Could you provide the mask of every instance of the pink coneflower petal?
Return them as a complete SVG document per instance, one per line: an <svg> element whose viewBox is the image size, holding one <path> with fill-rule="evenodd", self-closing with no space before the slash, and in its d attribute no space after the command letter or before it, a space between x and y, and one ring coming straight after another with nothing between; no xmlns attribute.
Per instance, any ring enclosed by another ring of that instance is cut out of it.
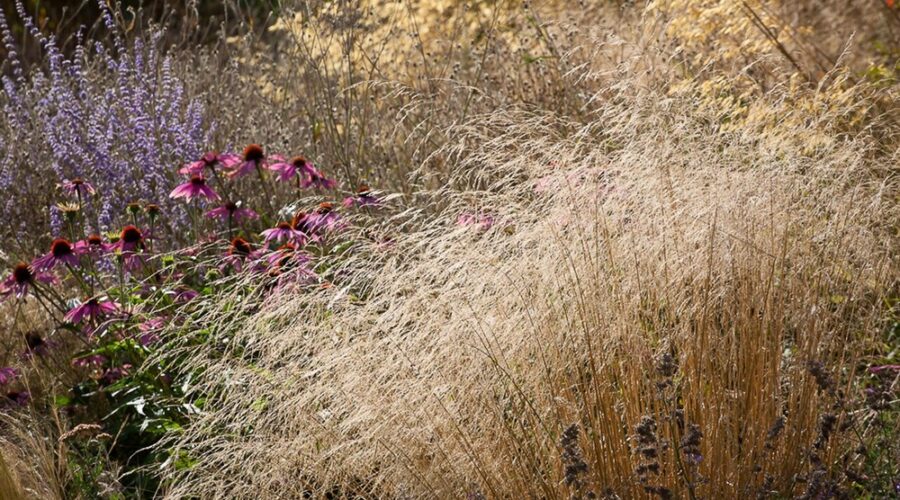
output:
<svg viewBox="0 0 900 500"><path fill-rule="evenodd" d="M59 185L67 194L80 196L93 195L96 193L95 189L91 184L80 178L76 178L64 181Z"/></svg>
<svg viewBox="0 0 900 500"><path fill-rule="evenodd" d="M205 217L227 220L230 216L235 223L245 219L256 219L260 216L256 212L248 208L244 208L233 202L228 202L223 205L207 212Z"/></svg>
<svg viewBox="0 0 900 500"><path fill-rule="evenodd" d="M254 144L250 144L244 150L243 155L238 162L232 164L231 170L228 174L229 178L235 178L244 176L253 172L258 168L267 168L267 164L264 151L261 146Z"/></svg>
<svg viewBox="0 0 900 500"><path fill-rule="evenodd" d="M20 376L20 373L18 369L11 367L4 367L0 369L0 387L8 384Z"/></svg>
<svg viewBox="0 0 900 500"><path fill-rule="evenodd" d="M51 244L50 251L43 256L37 258L32 262L32 266L36 272L40 272L47 271L61 264L75 267L79 266L80 261L73 245L67 240L63 238L56 238Z"/></svg>
<svg viewBox="0 0 900 500"><path fill-rule="evenodd" d="M8 404L18 406L26 406L31 400L31 394L27 391L14 391L6 393L6 400Z"/></svg>
<svg viewBox="0 0 900 500"><path fill-rule="evenodd" d="M316 189L331 189L337 187L336 181L327 178L314 166L310 163L306 163L299 170L304 177L300 184L302 188L307 188L312 187Z"/></svg>
<svg viewBox="0 0 900 500"><path fill-rule="evenodd" d="M96 298L90 298L78 306L65 313L64 320L73 324L77 324L86 319L90 321L97 319L116 313L119 309L118 303L110 301L101 301Z"/></svg>
<svg viewBox="0 0 900 500"><path fill-rule="evenodd" d="M266 230L261 233L266 243L273 242L292 242L300 245L304 245L309 237L306 234L293 228L291 224L287 222L281 222L274 228Z"/></svg>
<svg viewBox="0 0 900 500"><path fill-rule="evenodd" d="M108 360L105 356L99 355L89 355L82 357L73 359L71 363L73 367L80 368L95 368L100 367L105 364Z"/></svg>
<svg viewBox="0 0 900 500"><path fill-rule="evenodd" d="M458 216L456 224L462 226L474 226L482 231L486 231L492 227L497 222L494 216L490 214L481 212L464 212Z"/></svg>
<svg viewBox="0 0 900 500"><path fill-rule="evenodd" d="M346 197L343 201L343 206L347 208L356 207L371 207L375 208L381 206L381 200L371 192L368 186L363 185L358 188L356 193L354 196Z"/></svg>
<svg viewBox="0 0 900 500"><path fill-rule="evenodd" d="M58 281L53 275L42 272L37 272L25 262L20 262L14 266L10 275L2 282L0 282L0 296L6 296L12 294L17 298L22 299L28 292L30 286L37 282L53 284Z"/></svg>
<svg viewBox="0 0 900 500"><path fill-rule="evenodd" d="M184 198L188 201L198 198L204 198L208 200L215 200L219 198L218 194L213 191L206 183L206 179L199 175L193 175L189 181L178 186L170 193L170 197L174 199L180 198Z"/></svg>

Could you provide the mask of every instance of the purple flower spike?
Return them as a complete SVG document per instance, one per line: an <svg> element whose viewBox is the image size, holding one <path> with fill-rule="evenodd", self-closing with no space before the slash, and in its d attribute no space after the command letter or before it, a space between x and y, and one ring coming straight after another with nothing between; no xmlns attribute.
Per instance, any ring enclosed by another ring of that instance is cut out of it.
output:
<svg viewBox="0 0 900 500"><path fill-rule="evenodd" d="M219 199L219 195L206 184L206 180L200 175L193 175L189 181L178 186L171 192L170 197L174 199L181 198L185 198L188 202L195 198L204 198L208 200L214 200Z"/></svg>
<svg viewBox="0 0 900 500"><path fill-rule="evenodd" d="M84 319L92 320L116 313L119 309L119 305L111 301L101 301L96 298L90 298L78 306L72 309L64 316L64 320L70 323L75 324L81 323Z"/></svg>

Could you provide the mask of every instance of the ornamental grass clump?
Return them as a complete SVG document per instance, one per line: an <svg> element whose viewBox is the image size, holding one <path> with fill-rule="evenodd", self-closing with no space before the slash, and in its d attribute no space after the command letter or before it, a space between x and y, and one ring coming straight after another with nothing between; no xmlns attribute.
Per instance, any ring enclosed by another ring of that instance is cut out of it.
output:
<svg viewBox="0 0 900 500"><path fill-rule="evenodd" d="M865 131L841 138L812 157L798 148L769 154L750 136L718 129L693 100L621 83L632 75L624 70L593 109L594 119L581 127L564 117L521 111L484 115L451 131L461 139L443 151L458 163L457 179L475 187L421 192L417 198L440 207L433 215L410 207L388 217L391 226L368 228L387 232L389 247L358 238L355 253L335 267L347 284L305 293L286 292L254 306L235 295L205 306L199 325L214 331L210 343L171 348L183 356L183 366L205 373L190 390L209 399L188 430L164 443L191 459L191 468L170 467L168 495L291 498L337 491L347 495L465 496L475 491L487 497L568 497L577 488L627 497L791 496L828 489L828 481L851 484L844 459L857 468L875 460L852 452L860 445L852 431L821 427L835 411L831 394L817 389L817 361L834 376L835 388L864 395L852 372L869 361L858 351L889 321L885 305L896 289L895 236L884 222L895 217L897 184ZM561 431L578 421L582 468L573 450L560 449ZM888 492L892 466L880 461L878 475L856 487ZM494 224L458 224L464 213L492 213ZM878 426L871 422L859 433L871 444Z"/></svg>

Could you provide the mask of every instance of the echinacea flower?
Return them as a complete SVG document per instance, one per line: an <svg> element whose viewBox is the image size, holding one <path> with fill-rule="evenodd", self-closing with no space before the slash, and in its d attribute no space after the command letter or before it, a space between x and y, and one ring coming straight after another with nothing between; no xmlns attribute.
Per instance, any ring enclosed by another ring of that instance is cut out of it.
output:
<svg viewBox="0 0 900 500"><path fill-rule="evenodd" d="M277 266L282 267L287 265L296 258L300 258L300 262L307 262L309 259L307 255L298 251L296 245L292 243L286 243L278 248L267 256L266 259L270 266Z"/></svg>
<svg viewBox="0 0 900 500"><path fill-rule="evenodd" d="M199 292L192 289L185 288L177 292L174 298L175 302L180 304L184 304L190 301L199 296Z"/></svg>
<svg viewBox="0 0 900 500"><path fill-rule="evenodd" d="M235 222L239 222L243 219L256 219L260 216L256 212L249 208L245 208L236 203L229 201L221 206L211 210L206 213L206 217L211 218L216 218L224 220L231 220Z"/></svg>
<svg viewBox="0 0 900 500"><path fill-rule="evenodd" d="M343 226L340 221L341 217L338 213L334 211L334 204L330 202L324 202L319 204L315 211L307 216L305 222L310 231L314 233L321 233L325 231L330 231L338 229Z"/></svg>
<svg viewBox="0 0 900 500"><path fill-rule="evenodd" d="M75 325L86 319L90 321L112 314L119 310L119 305L111 301L100 301L98 298L94 297L85 301L65 314L64 320Z"/></svg>
<svg viewBox="0 0 900 500"><path fill-rule="evenodd" d="M491 214L479 212L464 212L457 217L457 225L464 226L474 226L482 231L486 231L492 227L495 223L495 217Z"/></svg>
<svg viewBox="0 0 900 500"><path fill-rule="evenodd" d="M18 369L11 367L4 367L0 369L0 386L6 385L20 376L20 373Z"/></svg>
<svg viewBox="0 0 900 500"><path fill-rule="evenodd" d="M293 242L299 245L304 245L308 237L304 232L294 229L290 223L286 222L280 222L275 228L267 229L261 233L266 243L274 242Z"/></svg>
<svg viewBox="0 0 900 500"><path fill-rule="evenodd" d="M105 364L108 360L105 356L101 355L89 355L73 359L71 363L73 367L80 368L95 368L100 367Z"/></svg>
<svg viewBox="0 0 900 500"><path fill-rule="evenodd" d="M131 202L126 205L125 211L129 216L135 217L142 212L142 204L138 202Z"/></svg>
<svg viewBox="0 0 900 500"><path fill-rule="evenodd" d="M229 178L235 178L244 176L253 172L259 168L266 168L267 164L264 152L261 146L257 144L250 144L245 148L241 159L231 165L231 171L227 173Z"/></svg>
<svg viewBox="0 0 900 500"><path fill-rule="evenodd" d="M35 332L29 332L24 335L26 349L22 356L24 358L29 358L33 355L36 354L40 356L44 356L48 354L49 350L54 347L54 343L45 339Z"/></svg>
<svg viewBox="0 0 900 500"><path fill-rule="evenodd" d="M92 185L81 178L74 178L70 180L64 180L60 185L63 191L71 195L73 194L81 197L87 195L94 195L96 191Z"/></svg>
<svg viewBox="0 0 900 500"><path fill-rule="evenodd" d="M21 262L15 265L11 274L0 285L0 295L4 295L14 294L16 298L20 299L26 295L30 286L37 281L45 283L52 283L56 282L56 278L49 274L34 271L26 262Z"/></svg>
<svg viewBox="0 0 900 500"><path fill-rule="evenodd" d="M188 202L196 197L203 198L210 200L215 200L220 198L207 184L205 178L199 175L193 175L189 181L178 186L170 193L170 197L174 199L181 198L185 198Z"/></svg>
<svg viewBox="0 0 900 500"><path fill-rule="evenodd" d="M240 272L244 269L246 260L257 261L253 268L255 270L263 270L258 258L263 254L262 250L254 250L253 245L242 237L235 237L231 242L223 258L224 265L230 265L235 271Z"/></svg>
<svg viewBox="0 0 900 500"><path fill-rule="evenodd" d="M228 167L233 165L240 161L240 157L231 153L222 154L212 151L206 153L198 160L189 163L183 166L178 172L182 174L195 175L201 174L204 169L214 169L218 164L224 167Z"/></svg>
<svg viewBox="0 0 900 500"><path fill-rule="evenodd" d="M304 179L308 179L314 176L321 176L311 162L303 156L297 156L288 161L281 157L272 156L276 161L268 166L269 169L278 173L278 179L285 182L299 175L298 180L302 181Z"/></svg>
<svg viewBox="0 0 900 500"><path fill-rule="evenodd" d="M361 185L357 190L354 196L346 197L343 201L343 206L349 208L354 207L379 207L382 201L376 196L375 196L367 185Z"/></svg>
<svg viewBox="0 0 900 500"><path fill-rule="evenodd" d="M108 368L97 382L101 385L106 386L111 385L129 374L132 367L132 365L126 363L121 366Z"/></svg>
<svg viewBox="0 0 900 500"><path fill-rule="evenodd" d="M13 404L19 406L25 406L29 403L31 399L31 394L27 391L11 391L6 394L6 399L9 404Z"/></svg>
<svg viewBox="0 0 900 500"><path fill-rule="evenodd" d="M75 267L79 266L79 259L74 247L69 241L63 238L55 238L51 244L49 252L43 256L37 258L32 262L32 266L36 272L41 272L49 270L59 264L63 264Z"/></svg>
<svg viewBox="0 0 900 500"><path fill-rule="evenodd" d="M159 316L147 320L138 325L141 334L138 338L139 343L145 347L159 341L158 331L161 331L168 321L167 317Z"/></svg>
<svg viewBox="0 0 900 500"><path fill-rule="evenodd" d="M307 188L312 187L318 189L331 189L337 187L337 182L327 178L315 167L311 163L307 163L302 171L303 175L300 185L303 188Z"/></svg>
<svg viewBox="0 0 900 500"><path fill-rule="evenodd" d="M140 229L133 225L127 225L122 230L117 242L109 246L109 249L113 251L128 252L133 252L137 249L144 249L144 238Z"/></svg>
<svg viewBox="0 0 900 500"><path fill-rule="evenodd" d="M97 255L108 250L108 245L104 244L102 237L97 234L92 234L86 238L75 243L74 248L77 254L90 254Z"/></svg>

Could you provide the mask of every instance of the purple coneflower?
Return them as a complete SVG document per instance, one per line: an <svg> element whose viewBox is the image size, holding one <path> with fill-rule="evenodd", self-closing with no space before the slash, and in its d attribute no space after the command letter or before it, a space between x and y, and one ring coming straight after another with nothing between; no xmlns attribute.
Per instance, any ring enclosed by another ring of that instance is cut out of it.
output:
<svg viewBox="0 0 900 500"><path fill-rule="evenodd" d="M144 248L144 238L140 229L133 225L126 225L121 232L118 241L107 248L113 251L130 252Z"/></svg>
<svg viewBox="0 0 900 500"><path fill-rule="evenodd" d="M127 363L117 367L112 367L106 370L105 372L98 381L101 385L106 386L111 385L129 374L132 367L132 365Z"/></svg>
<svg viewBox="0 0 900 500"><path fill-rule="evenodd" d="M63 238L55 238L51 244L49 252L43 256L37 258L31 263L36 272L41 272L49 270L53 268L60 263L75 267L79 265L79 260L78 255L73 246L69 241Z"/></svg>
<svg viewBox="0 0 900 500"><path fill-rule="evenodd" d="M17 378L20 374L19 370L15 368L11 367L4 367L0 369L0 386L6 385Z"/></svg>
<svg viewBox="0 0 900 500"><path fill-rule="evenodd" d="M894 371L900 373L900 365L887 365L873 366L868 368L868 371L873 374L878 373L885 371Z"/></svg>
<svg viewBox="0 0 900 500"><path fill-rule="evenodd" d="M290 223L286 222L280 222L275 228L267 229L261 233L266 243L274 242L293 242L299 245L304 245L308 237L304 232L294 229Z"/></svg>
<svg viewBox="0 0 900 500"><path fill-rule="evenodd" d="M78 241L74 245L75 252L78 254L87 254L98 255L108 250L109 246L104 243L102 237L97 234L93 234L82 240Z"/></svg>
<svg viewBox="0 0 900 500"><path fill-rule="evenodd" d="M457 219L457 225L464 226L475 226L482 231L486 231L492 227L496 222L494 216L486 213L476 212L466 212L459 215Z"/></svg>
<svg viewBox="0 0 900 500"><path fill-rule="evenodd" d="M302 186L302 179L309 179L315 177L321 177L321 174L317 171L312 163L308 159L303 156L297 156L288 161L281 157L279 157L277 162L270 164L268 168L278 173L281 181L287 181L299 175L298 180Z"/></svg>
<svg viewBox="0 0 900 500"><path fill-rule="evenodd" d="M108 360L105 356L99 355L89 355L79 358L73 359L71 363L73 367L80 368L89 368L100 367L105 364Z"/></svg>
<svg viewBox="0 0 900 500"><path fill-rule="evenodd" d="M222 154L212 151L206 153L198 160L189 163L183 166L178 172L182 174L195 175L201 174L205 168L213 169L218 165L229 167L239 162L241 157L228 153Z"/></svg>
<svg viewBox="0 0 900 500"><path fill-rule="evenodd" d="M291 243L288 243L278 248L272 253L268 255L267 260L269 265L283 267L293 263L305 264L309 262L310 258L308 254L299 251L296 245Z"/></svg>
<svg viewBox="0 0 900 500"><path fill-rule="evenodd" d="M367 185L361 185L357 190L354 196L347 197L343 201L343 206L348 208L356 206L357 207L379 207L381 202L379 198L375 196Z"/></svg>
<svg viewBox="0 0 900 500"><path fill-rule="evenodd" d="M139 343L143 346L147 346L159 341L158 331L160 331L167 322L167 318L161 316L152 318L139 324L138 328L142 334L138 338Z"/></svg>
<svg viewBox="0 0 900 500"><path fill-rule="evenodd" d="M235 271L240 272L243 270L246 260L257 261L252 270L263 270L262 264L258 261L263 252L260 250L255 250L250 242L240 237L235 237L231 242L223 259L224 265L230 265Z"/></svg>
<svg viewBox="0 0 900 500"><path fill-rule="evenodd" d="M27 294L29 287L37 281L50 284L56 282L56 278L49 274L33 271L31 267L25 262L19 262L13 269L11 274L0 285L0 295L5 295L14 294L16 298L22 298Z"/></svg>
<svg viewBox="0 0 900 500"><path fill-rule="evenodd" d="M64 320L73 324L77 324L86 319L90 321L116 312L120 309L117 303L110 301L101 301L97 298L90 298L68 312L64 315Z"/></svg>
<svg viewBox="0 0 900 500"><path fill-rule="evenodd" d="M303 177L299 184L303 188L307 188L312 187L318 189L331 189L336 187L337 185L336 181L327 178L317 169L311 164L311 163L307 163L303 171Z"/></svg>
<svg viewBox="0 0 900 500"><path fill-rule="evenodd" d="M69 180L64 180L59 186L67 193L76 195L80 197L87 195L94 195L96 191L92 185L81 178L76 178Z"/></svg>
<svg viewBox="0 0 900 500"><path fill-rule="evenodd" d="M235 178L244 176L253 172L259 168L266 168L266 162L265 155L262 147L257 144L250 144L244 149L242 157L231 165L231 170L228 174L229 178Z"/></svg>
<svg viewBox="0 0 900 500"><path fill-rule="evenodd" d="M31 399L31 394L27 391L11 391L6 394L7 401L12 404L20 406L25 406L29 403Z"/></svg>
<svg viewBox="0 0 900 500"><path fill-rule="evenodd" d="M174 298L176 303L183 304L188 302L199 296L198 292L192 289L185 288L177 292Z"/></svg>
<svg viewBox="0 0 900 500"><path fill-rule="evenodd" d="M334 211L334 204L330 202L323 202L318 206L314 212L306 216L305 224L311 232L318 233L339 229L342 227L341 218L339 214Z"/></svg>
<svg viewBox="0 0 900 500"><path fill-rule="evenodd" d="M218 194L208 186L205 179L200 175L193 175L189 181L178 186L171 192L170 197L174 199L180 198L184 198L189 201L196 197L204 198L210 200L215 200L219 198Z"/></svg>
<svg viewBox="0 0 900 500"><path fill-rule="evenodd" d="M24 337L26 349L22 356L24 358L29 358L33 355L36 354L40 356L45 356L54 345L54 343L41 337L37 332L27 332Z"/></svg>
<svg viewBox="0 0 900 500"><path fill-rule="evenodd" d="M260 216L256 212L249 208L240 207L239 204L229 201L221 206L207 212L205 217L212 218L216 218L224 220L232 219L235 222L239 222L243 219L256 219Z"/></svg>

